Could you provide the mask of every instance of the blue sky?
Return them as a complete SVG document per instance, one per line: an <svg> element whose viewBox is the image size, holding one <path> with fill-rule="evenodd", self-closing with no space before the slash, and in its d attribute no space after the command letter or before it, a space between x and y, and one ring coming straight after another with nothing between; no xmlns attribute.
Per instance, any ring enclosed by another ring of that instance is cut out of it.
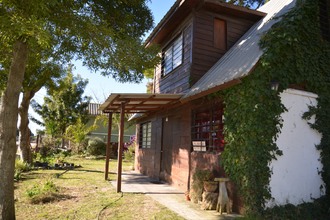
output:
<svg viewBox="0 0 330 220"><path fill-rule="evenodd" d="M127 83L124 84L116 82L115 80L110 77L106 77L102 76L98 73L90 72L87 68L83 67L78 63L76 65L76 69L74 73L79 74L84 78L88 79L89 83L85 91L86 95L91 96L94 102L103 102L108 97L110 93L146 93L146 86L147 80L145 80L139 84ZM153 0L149 2L149 7L152 11L154 18L155 23L154 26L156 26L173 4L174 4L175 0Z"/></svg>
<svg viewBox="0 0 330 220"><path fill-rule="evenodd" d="M124 83L126 84L119 83L110 77L106 77L102 76L98 73L92 72L86 68L82 66L80 62L75 62L74 64L76 67L73 72L77 74L81 75L81 77L90 80L85 90L85 94L92 97L92 102L102 102L112 93L145 93L147 80L143 80L140 84ZM174 4L175 0L151 0L148 4L153 14L155 24L153 25L156 26L173 4ZM35 100L41 104L43 100L43 96L46 94L46 90L42 90L35 95ZM35 134L36 129L43 129L31 121L30 120L30 127L31 131ZM32 111L30 108L30 112L33 116L38 117Z"/></svg>

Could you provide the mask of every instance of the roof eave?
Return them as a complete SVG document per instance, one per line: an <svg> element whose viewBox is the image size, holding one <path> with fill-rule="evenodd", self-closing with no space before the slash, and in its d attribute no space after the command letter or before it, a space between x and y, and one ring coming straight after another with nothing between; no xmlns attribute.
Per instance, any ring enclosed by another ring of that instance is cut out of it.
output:
<svg viewBox="0 0 330 220"><path fill-rule="evenodd" d="M207 89L203 91L190 96L184 97L183 97L180 99L181 103L185 103L191 101L192 101L205 96L219 91L224 90L231 87L241 83L241 79L234 79L230 81L220 85L212 87L212 88Z"/></svg>
<svg viewBox="0 0 330 220"><path fill-rule="evenodd" d="M145 41L145 45L148 46L159 32L160 32L165 25L175 12L185 0L177 0L172 6L169 10L156 26L151 33L147 38Z"/></svg>
<svg viewBox="0 0 330 220"><path fill-rule="evenodd" d="M225 3L218 0L206 0L202 1L196 0L177 0L174 4L162 19L153 30L144 43L147 48L150 44L157 43L157 39L160 34L164 31L175 16L181 16L189 14L194 9L192 8L201 7L207 4L212 4L219 7L244 14L252 16L252 15L256 18L261 18L267 15L266 13L257 10L249 9L245 7L234 5L229 3Z"/></svg>

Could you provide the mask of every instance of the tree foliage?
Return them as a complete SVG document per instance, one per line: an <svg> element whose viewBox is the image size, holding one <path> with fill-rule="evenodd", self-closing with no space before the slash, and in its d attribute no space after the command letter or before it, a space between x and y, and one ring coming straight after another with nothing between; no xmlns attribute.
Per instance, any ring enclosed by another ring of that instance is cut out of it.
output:
<svg viewBox="0 0 330 220"><path fill-rule="evenodd" d="M61 80L60 80L58 85L48 90L47 94L44 98L44 103L41 105L35 102L33 103L33 107L37 114L39 114L42 118L43 122L35 120L37 122L44 125L47 133L53 137L58 138L64 138L66 129L71 125L75 124L79 118L84 124L87 119L87 108L89 101L90 97L83 96L84 90L88 82L87 80L84 80L79 77L74 77L69 69L66 76Z"/></svg>
<svg viewBox="0 0 330 220"><path fill-rule="evenodd" d="M2 1L0 11L0 29L5 31L0 32L1 45L5 49L1 52L10 58L10 50L14 40L21 38L28 42L32 50L39 48L51 48L53 59L65 58L67 59L74 58L83 59L85 64L93 70L100 70L103 75L109 75L120 81L140 81L143 77L143 69L152 67L156 62L156 50L153 48L145 48L142 41L142 35L152 27L153 22L151 14L145 0L122 1L116 0L111 2L111 4L107 1L75 0L61 1L54 1L43 0L35 2L35 0L21 1L6 1Z"/></svg>
<svg viewBox="0 0 330 220"><path fill-rule="evenodd" d="M326 36L322 35L320 24L320 19L329 19L329 17L321 17L319 13L320 9L319 1L309 0L304 0L296 2L296 7L283 17L282 21L263 37L261 44L265 51L264 59L262 59L264 68L268 70L281 85L280 90L281 91L290 85L295 84L302 85L305 89L318 95L316 107L310 107L309 112L305 113L304 117L308 118L315 115L315 123L310 126L317 130L322 134L321 142L316 147L320 151L323 168L321 174L326 187L325 191L329 198L330 186L330 128L329 124L330 118L330 56L330 42L326 40Z"/></svg>
<svg viewBox="0 0 330 220"><path fill-rule="evenodd" d="M13 188L14 162L16 147L15 139L18 109L18 100L28 58L45 50L51 51L50 59L61 62L66 62L74 58L82 59L87 66L94 70L100 70L105 75L109 75L120 81L140 81L143 77L143 69L151 67L158 62L155 48L145 48L142 43L141 35L152 27L152 17L145 0L118 0L110 1L96 0L68 0L64 1L54 0L0 0L0 87L2 94L0 113L0 179L0 207L1 217L5 219L15 219Z"/></svg>
<svg viewBox="0 0 330 220"><path fill-rule="evenodd" d="M32 161L32 157L30 141L30 137L31 135L29 127L29 118L28 114L30 103L35 94L44 86L50 88L56 83L56 79L60 78L63 74L64 70L60 64L53 61L49 61L45 53L44 52L42 56L40 53L29 57L27 67L25 73L23 84L22 91L23 96L19 107L20 121L19 125L20 141L19 145L21 152L21 158L24 162L31 163Z"/></svg>
<svg viewBox="0 0 330 220"><path fill-rule="evenodd" d="M319 94L317 108L311 108L306 117L315 115L316 121L312 127L318 130L322 135L321 143L317 147L321 152L321 160L323 164L322 177L326 184L326 191L329 195L330 175L330 159L329 125L330 117L330 95L329 71L330 67L330 44L322 38L319 23L318 5L315 0L298 1L296 7L283 16L281 21L275 24L263 37L260 43L264 53L252 74L243 79L243 83L228 90L221 94L226 103L225 116L225 134L227 145L222 157L226 172L237 185L249 214L262 214L266 201L271 198L269 186L271 171L268 165L274 159L282 153L274 143L282 125L281 113L287 109L281 104L279 94L292 85L304 85L306 90ZM275 79L278 81L280 86L277 92L269 89L270 82Z"/></svg>
<svg viewBox="0 0 330 220"><path fill-rule="evenodd" d="M82 149L82 146L85 141L88 134L97 128L97 122L98 120L96 119L93 125L88 125L85 123L83 123L81 118L78 118L75 124L73 124L67 127L65 134L66 138L67 138L71 141L72 141L77 145L74 147L74 151L78 153L80 153Z"/></svg>
<svg viewBox="0 0 330 220"><path fill-rule="evenodd" d="M237 5L246 7L256 9L254 8L258 8L262 5L268 1L266 0L227 0L226 2Z"/></svg>

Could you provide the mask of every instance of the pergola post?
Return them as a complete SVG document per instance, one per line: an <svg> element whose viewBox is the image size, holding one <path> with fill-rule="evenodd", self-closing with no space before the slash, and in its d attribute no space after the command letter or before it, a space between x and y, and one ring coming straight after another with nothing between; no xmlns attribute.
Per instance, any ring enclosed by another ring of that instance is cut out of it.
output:
<svg viewBox="0 0 330 220"><path fill-rule="evenodd" d="M122 166L122 162L123 148L124 142L123 144L124 128L125 110L125 102L121 102L120 111L120 125L118 141L118 161L117 180L117 193L121 192L121 184Z"/></svg>
<svg viewBox="0 0 330 220"><path fill-rule="evenodd" d="M179 100L184 95L180 94L149 94L127 93L116 93L110 95L105 102L101 105L99 109L105 113L110 113L108 112L116 113L120 113L120 122L118 150L118 161L117 184L117 192L121 192L121 186L122 164L123 148L124 144L123 140L124 132L124 119L125 113L133 113L146 114L152 112L156 112L162 109L172 107L180 103ZM108 145L110 145L110 140L108 140ZM111 135L109 132L109 138ZM108 166L106 165L106 171ZM108 132L111 128L109 127ZM111 124L109 121L109 125ZM107 179L107 173L106 176Z"/></svg>
<svg viewBox="0 0 330 220"><path fill-rule="evenodd" d="M108 128L107 141L106 152L106 156L105 173L105 180L108 180L109 165L110 153L111 138L112 132L112 114L114 113L110 112L108 118Z"/></svg>

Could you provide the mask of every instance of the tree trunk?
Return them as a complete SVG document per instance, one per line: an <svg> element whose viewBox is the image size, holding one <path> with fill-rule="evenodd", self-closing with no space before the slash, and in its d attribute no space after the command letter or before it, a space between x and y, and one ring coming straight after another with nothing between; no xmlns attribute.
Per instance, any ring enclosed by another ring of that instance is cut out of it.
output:
<svg viewBox="0 0 330 220"><path fill-rule="evenodd" d="M31 133L29 128L28 125L29 124L28 113L30 102L30 101L33 97L35 93L32 91L26 91L23 93L23 97L19 108L20 120L19 133L20 131L20 147L22 159L25 162L31 164L32 162L32 154L31 150L30 137Z"/></svg>
<svg viewBox="0 0 330 220"><path fill-rule="evenodd" d="M38 134L37 133L36 144L35 151L36 153L39 152L40 144L41 140L40 142L41 139L40 136L42 135Z"/></svg>
<svg viewBox="0 0 330 220"><path fill-rule="evenodd" d="M8 219L15 220L14 194L14 174L15 160L17 148L16 143L17 122L18 116L18 101L24 75L28 51L27 44L19 40L15 44L13 50L13 57L8 77L7 86L1 97L0 106L0 181L0 219L6 220Z"/></svg>

